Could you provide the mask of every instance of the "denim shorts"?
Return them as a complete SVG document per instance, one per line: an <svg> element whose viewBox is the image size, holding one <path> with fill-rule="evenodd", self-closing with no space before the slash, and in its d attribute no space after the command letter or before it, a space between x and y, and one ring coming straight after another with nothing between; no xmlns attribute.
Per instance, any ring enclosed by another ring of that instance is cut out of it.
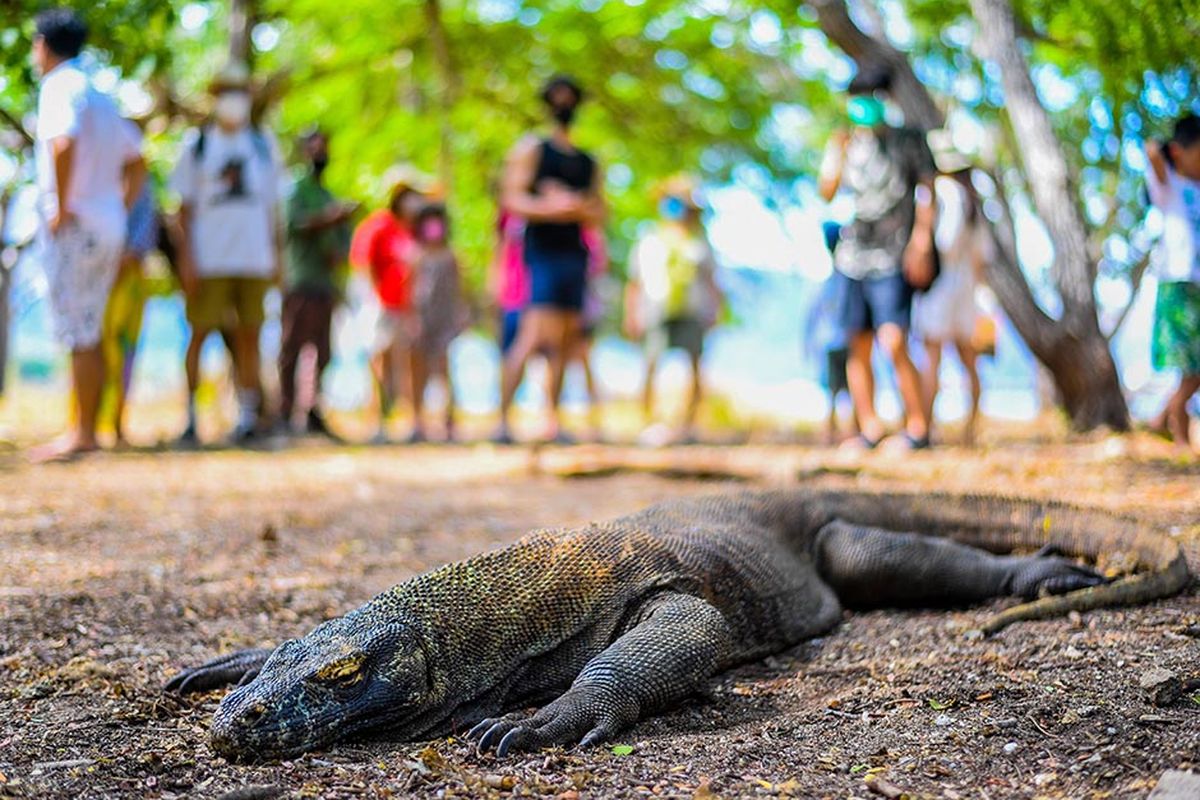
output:
<svg viewBox="0 0 1200 800"><path fill-rule="evenodd" d="M913 289L898 270L893 275L860 279L852 279L840 273L835 273L842 284L839 288L839 310L837 316L841 327L848 336L867 331L875 331L885 324L894 324L906 331L910 326Z"/></svg>
<svg viewBox="0 0 1200 800"><path fill-rule="evenodd" d="M558 310L580 312L583 307L586 283L587 263L588 256L586 250L543 250L526 244L525 258L530 278L530 305L554 308Z"/></svg>

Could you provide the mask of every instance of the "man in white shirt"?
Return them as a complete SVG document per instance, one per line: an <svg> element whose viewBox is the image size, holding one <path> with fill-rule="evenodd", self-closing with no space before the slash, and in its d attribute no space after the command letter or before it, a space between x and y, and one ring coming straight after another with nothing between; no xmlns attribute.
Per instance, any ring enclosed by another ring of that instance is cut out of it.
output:
<svg viewBox="0 0 1200 800"><path fill-rule="evenodd" d="M97 449L96 420L104 374L104 364L100 348L101 322L123 248L127 210L140 191L146 175L138 134L123 122L112 99L95 89L76 61L88 34L85 24L70 9L51 9L38 14L31 58L41 78L38 103L36 160L45 272L48 280L50 306L56 335L71 351L76 416L75 429L60 440L31 452L34 461L64 460Z"/></svg>
<svg viewBox="0 0 1200 800"><path fill-rule="evenodd" d="M192 331L186 358L188 386L188 421L181 443L196 443L195 394L199 384L199 353L206 337L214 330L231 331L240 414L234 433L234 441L245 442L256 437L261 406L259 336L264 317L263 296L280 275L282 239L279 190L282 177L282 163L274 139L251 124L250 74L242 64L229 64L209 86L214 98L214 123L187 132L170 184L181 200L178 231L180 279L187 298L187 315Z"/></svg>

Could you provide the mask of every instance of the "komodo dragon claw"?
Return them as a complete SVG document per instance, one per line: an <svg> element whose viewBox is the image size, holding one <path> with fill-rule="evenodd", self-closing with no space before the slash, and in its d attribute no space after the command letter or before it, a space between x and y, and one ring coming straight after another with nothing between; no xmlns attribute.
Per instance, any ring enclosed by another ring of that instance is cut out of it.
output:
<svg viewBox="0 0 1200 800"><path fill-rule="evenodd" d="M164 691L182 694L207 691L231 684L244 684L254 679L272 651L268 649L257 648L238 651L206 662L196 667L185 669L172 678L164 687Z"/></svg>

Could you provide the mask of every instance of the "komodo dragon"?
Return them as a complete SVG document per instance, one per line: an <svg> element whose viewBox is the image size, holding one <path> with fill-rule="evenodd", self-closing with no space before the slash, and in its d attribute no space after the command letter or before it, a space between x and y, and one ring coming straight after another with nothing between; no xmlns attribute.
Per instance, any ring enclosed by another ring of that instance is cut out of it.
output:
<svg viewBox="0 0 1200 800"><path fill-rule="evenodd" d="M1174 540L1135 520L1058 504L993 498L859 493L804 489L674 500L607 523L532 532L511 546L431 570L380 594L362 606L274 649L239 652L180 673L165 688L183 693L239 682L217 708L210 733L213 750L231 759L283 758L368 734L410 741L462 730L499 755L555 745L593 745L694 693L719 671L778 652L835 627L845 607L953 605L1013 594L1033 601L1008 609L984 625L986 633L1018 620L1164 597L1179 591L1190 579L1185 559ZM1137 571L1113 582L1050 551L1077 557L1117 556ZM1002 554L1040 548L1033 556Z"/></svg>

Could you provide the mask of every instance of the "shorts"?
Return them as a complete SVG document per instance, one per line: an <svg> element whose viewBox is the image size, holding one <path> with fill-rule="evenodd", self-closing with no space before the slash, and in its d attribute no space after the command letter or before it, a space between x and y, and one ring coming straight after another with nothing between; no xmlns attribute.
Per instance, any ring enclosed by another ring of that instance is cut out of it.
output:
<svg viewBox="0 0 1200 800"><path fill-rule="evenodd" d="M906 331L910 326L913 289L898 270L894 275L861 279L852 279L839 272L835 273L843 284L840 288L840 307L837 318L844 333L849 336L864 332L873 332L886 324L894 324Z"/></svg>
<svg viewBox="0 0 1200 800"><path fill-rule="evenodd" d="M519 327L521 313L518 309L502 312L500 319L500 350L502 355L509 351L516 339Z"/></svg>
<svg viewBox="0 0 1200 800"><path fill-rule="evenodd" d="M376 324L375 337L372 348L374 354L382 353L396 346L407 346L411 344L414 338L416 323L412 310L382 309Z"/></svg>
<svg viewBox="0 0 1200 800"><path fill-rule="evenodd" d="M525 257L530 279L530 305L548 307L564 311L582 312L585 294L588 256L586 251L544 251L526 246Z"/></svg>
<svg viewBox="0 0 1200 800"><path fill-rule="evenodd" d="M201 277L197 294L187 299L187 319L193 328L209 331L217 330L260 327L265 320L264 299L272 283L268 278L221 276L222 277Z"/></svg>
<svg viewBox="0 0 1200 800"><path fill-rule="evenodd" d="M49 237L45 241L44 267L49 289L49 303L55 335L65 346L74 351L90 349L98 345L101 339L102 326L111 288L116 277L122 252L121 241L107 242L74 222Z"/></svg>
<svg viewBox="0 0 1200 800"><path fill-rule="evenodd" d="M978 315L975 299L975 281L965 270L943 271L926 292L917 296L913 303L912 317L915 329L925 341L952 342L970 342L975 332Z"/></svg>
<svg viewBox="0 0 1200 800"><path fill-rule="evenodd" d="M1152 358L1155 369L1179 369L1186 375L1200 375L1200 284L1187 282L1160 282L1158 285L1152 339Z"/></svg>
<svg viewBox="0 0 1200 800"><path fill-rule="evenodd" d="M678 317L667 320L647 332L645 345L647 359L656 360L669 349L684 349L693 360L699 360L702 351L706 327L695 317Z"/></svg>

